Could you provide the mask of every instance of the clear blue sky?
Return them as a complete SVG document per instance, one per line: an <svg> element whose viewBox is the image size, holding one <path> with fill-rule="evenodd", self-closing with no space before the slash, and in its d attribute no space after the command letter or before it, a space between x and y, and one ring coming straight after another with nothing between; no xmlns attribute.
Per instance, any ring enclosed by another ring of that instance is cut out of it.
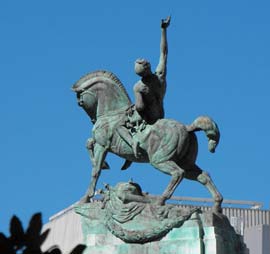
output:
<svg viewBox="0 0 270 254"><path fill-rule="evenodd" d="M1 119L0 132L1 173L0 182L0 231L6 231L11 216L16 213L25 223L34 212L41 211L45 221L52 215L79 200L88 186L91 169L85 143L91 132L92 125L84 112L77 106L75 96L70 88L83 74L99 69L108 69L119 77L133 99L132 87L138 79L133 70L134 59L141 57L149 59L153 67L159 62L160 19L172 14L172 20L168 32L169 47L168 70L168 87L165 102L166 117L189 124L199 115L210 115L219 125L222 137L215 155L208 153L206 138L201 132L198 136L200 145L197 164L209 172L226 199L254 200L264 202L264 208L269 208L270 158L269 154L270 134L268 130L270 123L269 115L270 83L270 1L264 1L156 1L76 1L0 1L0 29L1 33L0 48ZM104 182L114 185L117 181L126 181L130 178L140 183L145 191L161 195L170 178L145 164L135 164L125 172L120 171L121 159L111 155L107 158L112 170L104 171L99 183L100 188ZM207 191L197 183L185 180L178 188L174 195L200 197L210 197Z"/></svg>

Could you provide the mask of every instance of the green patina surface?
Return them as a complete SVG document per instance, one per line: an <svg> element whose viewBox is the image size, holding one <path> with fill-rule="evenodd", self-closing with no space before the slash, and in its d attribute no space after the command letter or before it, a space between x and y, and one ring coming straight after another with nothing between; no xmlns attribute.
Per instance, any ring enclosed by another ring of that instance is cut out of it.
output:
<svg viewBox="0 0 270 254"><path fill-rule="evenodd" d="M106 71L98 71L90 73L80 79L73 87L77 97L78 103L85 111L93 123L92 137L86 142L92 165L91 181L85 196L82 200L86 204L77 206L76 212L82 215L82 229L85 243L87 247L85 254L109 254L171 254L175 253L188 254L244 254L243 245L225 216L221 214L222 195L218 191L209 174L197 166L196 161L198 146L195 131L204 131L208 141L208 148L210 152L214 152L220 138L218 126L210 117L200 116L189 125L182 124L176 121L164 118L163 99L167 88L166 80L168 47L167 42L167 29L170 23L170 17L161 21L160 60L155 72L152 72L150 63L144 59L137 59L135 63L135 71L141 78L134 86L135 103L133 105L124 87L120 81L113 73ZM97 183L102 169L110 167L105 160L108 152L114 153L126 160L122 168L124 170L128 168L132 162L148 162L155 168L166 174L171 175L171 179L162 195L155 199L143 193L138 185L131 183L120 183L114 188L108 186L108 191L104 193L104 203L98 202L88 203L95 193ZM213 213L203 213L197 210L186 211L172 205L164 205L184 178L196 181L205 186L211 194L214 200Z"/></svg>
<svg viewBox="0 0 270 254"><path fill-rule="evenodd" d="M185 254L245 254L244 246L240 239L229 222L226 216L210 212L202 212L198 210L189 213L185 210L176 205L156 206L149 204L142 203L131 200L127 201L124 194L131 198L137 199L141 194L138 190L138 185L129 183L120 183L114 188L109 188L109 198L104 193L105 197L104 202L98 201L92 203L79 205L75 208L76 212L82 216L82 229L84 237L84 243L88 246L84 254L106 254L110 253L117 254L174 254L178 253ZM123 190L125 188L126 192L120 194L118 190ZM136 186L135 190L129 186ZM136 239L136 235L141 236ZM134 197L129 194L133 193ZM187 214L186 218L183 214Z"/></svg>
<svg viewBox="0 0 270 254"><path fill-rule="evenodd" d="M173 254L179 253L184 254L240 254L245 252L236 247L241 244L238 237L234 232L233 228L229 227L225 229L220 227L220 225L214 226L204 226L202 231L200 228L196 220L192 219L188 220L179 228L172 229L165 237L160 240L143 244L126 243L111 234L100 219L92 219L82 216L82 228L84 236L84 243L88 246L84 254L101 254L105 253L122 254Z"/></svg>
<svg viewBox="0 0 270 254"><path fill-rule="evenodd" d="M78 80L72 88L76 94L79 104L90 118L93 124L92 136L87 143L87 147L92 164L92 171L90 184L84 198L84 202L89 202L90 198L94 196L98 179L102 169L109 167L106 158L107 153L111 152L125 159L122 169L126 169L134 162L148 162L156 169L171 176L170 180L159 199L156 203L161 205L172 196L175 190L184 178L198 182L206 187L214 199L214 208L216 212L220 212L223 199L208 173L197 166L196 161L198 146L195 132L204 131L208 141L208 148L210 152L214 152L219 142L220 134L218 127L214 120L206 116L200 116L194 120L192 124L186 125L171 119L164 119L163 100L166 92L167 84L166 80L168 48L167 37L167 29L170 24L170 17L161 21L160 59L155 71L151 70L151 64L145 59L136 59L134 69L141 79L133 86L135 101L133 105L127 92L120 80L112 73L108 71L96 71L88 74Z"/></svg>

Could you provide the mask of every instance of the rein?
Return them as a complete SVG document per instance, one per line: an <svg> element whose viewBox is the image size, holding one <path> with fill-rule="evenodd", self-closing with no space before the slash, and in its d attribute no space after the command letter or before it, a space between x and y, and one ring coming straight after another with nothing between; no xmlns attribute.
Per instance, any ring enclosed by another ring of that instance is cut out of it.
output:
<svg viewBox="0 0 270 254"><path fill-rule="evenodd" d="M102 118L113 116L121 114L127 114L128 110L131 106L126 106L117 110L110 111L106 113L98 115L97 116L96 118L98 119L99 117L99 119Z"/></svg>
<svg viewBox="0 0 270 254"><path fill-rule="evenodd" d="M95 119L92 119L93 124L99 119L100 119L113 116L118 115L128 114L129 109L134 105L128 105L130 106L125 106L119 109L110 111L102 114L96 115ZM87 90L83 91L80 95L81 98L84 94L88 94L96 98L96 93L89 91L90 90Z"/></svg>

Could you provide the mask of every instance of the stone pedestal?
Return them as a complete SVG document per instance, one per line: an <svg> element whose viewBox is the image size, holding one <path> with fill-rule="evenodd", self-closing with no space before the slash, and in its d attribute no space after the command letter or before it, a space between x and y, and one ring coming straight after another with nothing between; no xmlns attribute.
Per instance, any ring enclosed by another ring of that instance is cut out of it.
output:
<svg viewBox="0 0 270 254"><path fill-rule="evenodd" d="M245 253L244 246L240 238L235 232L233 228L230 224L226 216L220 214L208 213L194 213L181 227L170 230L165 236L158 240L142 244L138 243L127 243L118 238L111 233L100 219L102 211L96 207L91 209L91 206L100 206L97 204L88 204L77 208L76 207L76 212L82 215L81 221L84 243L88 246L84 254L241 254Z"/></svg>

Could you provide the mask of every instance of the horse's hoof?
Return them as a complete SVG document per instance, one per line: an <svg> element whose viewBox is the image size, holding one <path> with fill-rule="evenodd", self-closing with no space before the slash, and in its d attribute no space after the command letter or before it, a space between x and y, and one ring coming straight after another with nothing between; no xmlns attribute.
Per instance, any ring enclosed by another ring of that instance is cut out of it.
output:
<svg viewBox="0 0 270 254"><path fill-rule="evenodd" d="M212 209L213 213L222 214L222 210L221 206L217 205L219 206L216 205L212 207Z"/></svg>
<svg viewBox="0 0 270 254"><path fill-rule="evenodd" d="M82 197L79 202L79 204L83 204L90 203L90 197L86 195L87 196Z"/></svg>
<svg viewBox="0 0 270 254"><path fill-rule="evenodd" d="M158 206L164 206L165 204L165 202L164 198L159 198L155 199L153 203Z"/></svg>

